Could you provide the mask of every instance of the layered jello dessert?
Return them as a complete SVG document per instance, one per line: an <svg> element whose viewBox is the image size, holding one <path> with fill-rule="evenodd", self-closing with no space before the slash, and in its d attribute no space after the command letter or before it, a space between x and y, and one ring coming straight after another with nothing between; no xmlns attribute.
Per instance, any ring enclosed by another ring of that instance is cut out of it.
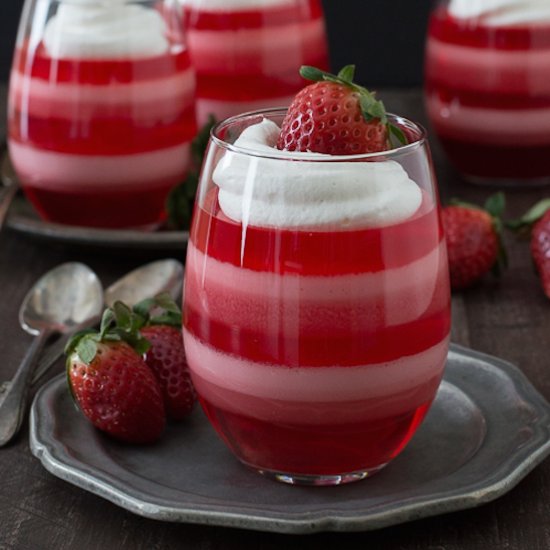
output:
<svg viewBox="0 0 550 550"><path fill-rule="evenodd" d="M550 3L546 0L451 0L441 3L433 12L429 26L426 55L426 98L430 119L450 159L465 176L473 181L507 183L550 183Z"/></svg>
<svg viewBox="0 0 550 550"><path fill-rule="evenodd" d="M164 8L162 2L127 2L123 0L50 1L50 17L42 10L26 9L20 26L9 89L9 152L15 168L27 196L44 219L66 224L114 228L155 226L163 219L165 199L170 189L184 178L190 159L190 142L196 131L194 104L195 79L176 10Z"/></svg>
<svg viewBox="0 0 550 550"><path fill-rule="evenodd" d="M395 119L412 142L389 151L345 156L277 149L284 109L233 118L217 126L204 164L187 255L185 290L184 342L193 380L206 414L225 442L242 462L262 472L292 483L335 484L362 478L380 469L402 450L424 418L439 385L446 359L449 333L449 288L446 253L429 156L422 130L405 120Z"/></svg>
<svg viewBox="0 0 550 550"><path fill-rule="evenodd" d="M298 72L300 65L307 64L328 68L327 42L322 9L320 0L183 0L187 36L191 58L197 73L197 116L202 125L211 113L219 120L244 112L272 106L287 106L304 83Z"/></svg>

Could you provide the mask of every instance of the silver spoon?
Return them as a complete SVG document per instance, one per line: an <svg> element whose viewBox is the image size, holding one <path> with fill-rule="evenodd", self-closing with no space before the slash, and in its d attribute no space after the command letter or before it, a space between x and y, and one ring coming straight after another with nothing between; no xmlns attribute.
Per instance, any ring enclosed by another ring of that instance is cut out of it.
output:
<svg viewBox="0 0 550 550"><path fill-rule="evenodd" d="M3 396L0 406L0 447L9 442L18 431L23 418L27 401L26 397L37 357L45 343L53 334L69 332L82 325L90 319L98 318L101 313L103 298L103 293L101 283L93 271L85 265L77 262L71 262L60 265L42 276L28 292L21 305L19 313L19 321L24 330L36 336Z"/></svg>
<svg viewBox="0 0 550 550"><path fill-rule="evenodd" d="M142 300L163 292L168 292L174 300L180 299L183 285L183 266L179 261L172 259L165 259L152 262L142 266L130 272L109 286L104 293L104 303L110 307L118 300L125 302L128 306L133 306ZM39 362L32 379L33 384L39 380L62 355L70 334L65 337L62 337L52 344ZM86 326L91 326L96 323L92 322Z"/></svg>
<svg viewBox="0 0 550 550"><path fill-rule="evenodd" d="M2 161L1 170L1 177L3 186L0 190L0 230L1 230L9 208L19 188L19 184L7 153Z"/></svg>

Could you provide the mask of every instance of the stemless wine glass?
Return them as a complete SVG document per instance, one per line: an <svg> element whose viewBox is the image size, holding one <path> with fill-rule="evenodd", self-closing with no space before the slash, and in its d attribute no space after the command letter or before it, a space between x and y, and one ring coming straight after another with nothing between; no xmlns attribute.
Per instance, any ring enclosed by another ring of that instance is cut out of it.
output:
<svg viewBox="0 0 550 550"><path fill-rule="evenodd" d="M431 162L425 132L410 121L391 115L389 119L408 135L411 143L388 152L350 156L336 156L278 151L273 145L286 110L275 109L237 116L217 125L213 130L200 181L187 256L184 307L184 338L188 362L201 404L219 435L242 462L265 474L290 483L329 485L361 479L381 469L403 449L427 413L440 383L448 349L450 300L447 259ZM268 144L258 145L256 137L264 136Z"/></svg>
<svg viewBox="0 0 550 550"><path fill-rule="evenodd" d="M288 106L296 93L305 85L298 72L301 65L310 65L328 70L327 42L321 0L182 0L185 8L185 22L191 59L197 73L197 117L202 125L210 113L220 120L244 112L274 106Z"/></svg>
<svg viewBox="0 0 550 550"><path fill-rule="evenodd" d="M469 182L499 185L550 184L550 2L543 0L536 2L524 2L520 0L445 0L437 3L430 20L426 51L426 99L428 112L434 128L450 160Z"/></svg>
<svg viewBox="0 0 550 550"><path fill-rule="evenodd" d="M47 220L66 224L115 228L128 227L148 228L157 225L164 215L164 203L169 190L184 178L190 159L190 142L196 131L194 104L195 78L183 39L181 9L173 7L175 2L108 0L26 0L19 29L9 87L8 138L10 156L25 193L40 215Z"/></svg>

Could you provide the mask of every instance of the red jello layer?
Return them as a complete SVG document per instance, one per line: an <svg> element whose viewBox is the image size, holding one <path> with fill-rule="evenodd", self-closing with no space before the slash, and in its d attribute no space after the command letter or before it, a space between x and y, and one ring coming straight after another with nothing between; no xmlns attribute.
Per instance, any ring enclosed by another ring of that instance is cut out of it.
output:
<svg viewBox="0 0 550 550"><path fill-rule="evenodd" d="M247 330L241 327L212 320L206 311L197 311L187 306L185 313L185 325L188 331L203 342L221 351L253 361L288 366L309 366L313 367L330 365L351 366L390 361L400 357L419 353L439 343L448 335L450 328L447 299L442 303L439 299L439 308L409 323L389 327L381 323L376 330L368 330L371 321L365 313L362 319L352 305L340 309L341 317L352 313L357 321L356 325L347 324L342 327L335 327L333 333L329 335L324 331L306 333L302 332L290 335L283 329L273 335L259 331Z"/></svg>
<svg viewBox="0 0 550 550"><path fill-rule="evenodd" d="M383 227L348 231L315 231L256 227L250 226L243 232L242 225L229 219L221 213L217 204L217 187L207 200L206 210L197 206L191 236L192 241L199 250L222 262L257 271L272 271L279 274L294 273L305 275L324 275L374 272L406 265L424 256L435 248L443 237L442 225L436 209L430 206L427 197L415 216L402 223ZM243 249L243 236L246 244Z"/></svg>
<svg viewBox="0 0 550 550"><path fill-rule="evenodd" d="M79 182L75 182L75 192L64 191L63 193L26 184L24 188L25 194L44 220L68 225L109 228L147 227L159 224L164 218L166 198L170 190L178 181L172 179L165 182L153 181L149 187L130 188L126 190L118 188L113 190L107 187L99 193L95 190L87 192L79 187Z"/></svg>
<svg viewBox="0 0 550 550"><path fill-rule="evenodd" d="M58 59L52 59L47 53L43 45L38 46L35 51L26 43L15 53L13 69L23 74L36 78L44 79L52 84L61 83L107 85L113 85L119 83L132 83L169 77L179 72L184 72L190 68L191 64L187 50L181 50L161 55L137 59L115 60L107 58L83 59L74 58Z"/></svg>
<svg viewBox="0 0 550 550"><path fill-rule="evenodd" d="M123 106L119 108L113 108L110 116L90 113L90 119L73 120L48 116L44 118L33 116L27 116L19 110L12 111L10 122L10 139L20 143L31 144L41 149L73 154L111 156L144 152L167 148L186 142L190 142L196 133L195 113L193 107L184 108L178 115L167 120L136 121L134 118L128 117L127 108Z"/></svg>
<svg viewBox="0 0 550 550"><path fill-rule="evenodd" d="M406 413L370 421L361 420L355 423L318 425L302 424L298 416L295 423L281 423L265 422L249 416L238 415L213 406L202 397L201 403L209 419L226 444L242 461L256 468L288 473L318 475L333 475L377 468L384 465L397 455L411 438L427 412L430 401Z"/></svg>
<svg viewBox="0 0 550 550"><path fill-rule="evenodd" d="M483 178L523 179L527 178L532 179L548 177L550 173L550 144L539 146L528 146L524 147L516 145L509 147L479 143L473 144L469 140L454 139L444 136L440 136L440 140L449 157L458 170L467 175Z"/></svg>
<svg viewBox="0 0 550 550"><path fill-rule="evenodd" d="M221 31L230 30L262 28L285 25L291 22L309 21L323 17L323 14L319 0L299 0L281 5L252 10L233 10L229 7L225 10L216 10L200 9L186 6L184 11L186 28L196 30L217 30Z"/></svg>
<svg viewBox="0 0 550 550"><path fill-rule="evenodd" d="M550 25L546 22L534 22L530 24L519 24L503 26L492 26L484 24L482 19L458 19L449 14L445 6L435 9L430 20L428 31L429 35L443 42L475 48L483 48L499 50L525 50L550 49Z"/></svg>

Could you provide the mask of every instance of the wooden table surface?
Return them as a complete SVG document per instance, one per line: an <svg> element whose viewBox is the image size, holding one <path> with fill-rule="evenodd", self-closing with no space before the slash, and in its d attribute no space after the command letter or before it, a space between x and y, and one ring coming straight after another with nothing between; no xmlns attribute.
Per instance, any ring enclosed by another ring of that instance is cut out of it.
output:
<svg viewBox="0 0 550 550"><path fill-rule="evenodd" d="M477 508L417 521L376 531L356 533L327 533L303 536L294 536L198 525L164 523L139 517L49 474L29 450L26 422L20 436L9 446L0 450L0 549L134 549L200 548L205 550L223 548L237 549L316 548L321 544L351 548L415 550L500 549L550 550L550 460L546 460L503 497ZM519 366L538 390L550 401L550 301L544 297L530 259L527 243L506 234L510 265L500 282L489 279L475 288L453 296L453 341L483 352L498 356ZM17 312L24 295L37 278L49 269L65 261L83 261L92 267L106 285L152 257L108 253L68 247L51 242L40 242L5 228L0 235L0 381L10 379L32 339L18 325ZM432 149L443 202L452 196L480 202L494 190L464 184L445 160L436 140L431 138ZM417 90L389 91L383 95L388 109L425 123L421 92ZM541 197L550 195L548 189L507 190L507 217L515 218ZM0 134L5 136L5 115L0 119ZM5 86L0 89L0 104L5 104Z"/></svg>

